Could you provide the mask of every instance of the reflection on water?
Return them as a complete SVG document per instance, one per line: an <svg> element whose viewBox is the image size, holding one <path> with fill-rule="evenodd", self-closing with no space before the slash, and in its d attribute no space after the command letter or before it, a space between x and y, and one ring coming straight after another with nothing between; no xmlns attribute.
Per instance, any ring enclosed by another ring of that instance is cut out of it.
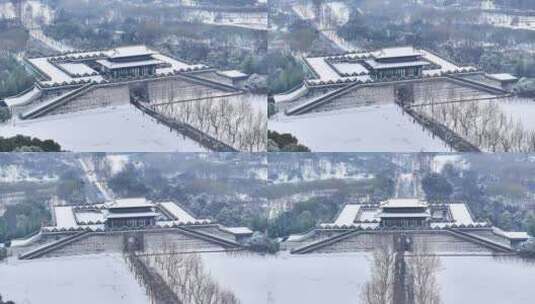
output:
<svg viewBox="0 0 535 304"><path fill-rule="evenodd" d="M364 285L370 278L371 255L357 253L345 254L327 254L293 255L282 253L276 256L262 256L254 254L237 254L231 255L214 253L201 256L213 277L226 288L233 291L243 304L265 303L284 304L298 303L317 304L333 303L340 304L353 304L360 303L360 293ZM535 278L535 265L516 258L473 257L465 256L440 257L440 266L437 277L442 303L446 304L469 303L501 303L532 304L535 297L533 282Z"/></svg>

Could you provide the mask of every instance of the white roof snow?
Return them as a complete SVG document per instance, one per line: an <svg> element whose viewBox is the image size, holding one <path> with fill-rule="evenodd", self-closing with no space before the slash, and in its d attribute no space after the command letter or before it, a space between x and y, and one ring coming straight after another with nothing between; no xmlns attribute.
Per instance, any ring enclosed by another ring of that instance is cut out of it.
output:
<svg viewBox="0 0 535 304"><path fill-rule="evenodd" d="M418 199L390 199L381 203L381 207L386 208L424 208L428 206L426 202Z"/></svg>
<svg viewBox="0 0 535 304"><path fill-rule="evenodd" d="M63 228L76 228L78 227L72 207L68 206L58 206L54 208L56 223L56 227L60 229Z"/></svg>
<svg viewBox="0 0 535 304"><path fill-rule="evenodd" d="M198 222L198 220L193 217L187 212L176 204L172 202L164 202L159 204L170 213L177 218L177 221L182 222Z"/></svg>
<svg viewBox="0 0 535 304"><path fill-rule="evenodd" d="M165 55L158 53L152 54L152 58L165 62L171 65L170 67L157 69L157 73L165 73L172 72L175 70L181 70L191 68L191 69L196 68L207 68L207 66L206 65L198 64L192 65L175 59Z"/></svg>
<svg viewBox="0 0 535 304"><path fill-rule="evenodd" d="M349 205L345 205L342 211L338 216L334 224L339 226L344 225L352 225L356 219L356 218L361 207L361 205L353 204L347 204Z"/></svg>
<svg viewBox="0 0 535 304"><path fill-rule="evenodd" d="M253 231L246 227L225 227L222 229L236 235L249 235L253 233Z"/></svg>
<svg viewBox="0 0 535 304"><path fill-rule="evenodd" d="M400 68L418 66L423 66L430 65L430 63L426 61L420 60L416 61L402 62L388 63L378 62L374 60L366 60L366 63L370 65L373 69L381 69Z"/></svg>
<svg viewBox="0 0 535 304"><path fill-rule="evenodd" d="M121 219L125 218L142 217L156 217L160 214L153 212L129 212L125 213L108 213L106 216L107 219Z"/></svg>
<svg viewBox="0 0 535 304"><path fill-rule="evenodd" d="M504 231L496 227L493 227L493 231L495 234L503 236L511 240L527 240L530 238L527 232L512 232Z"/></svg>
<svg viewBox="0 0 535 304"><path fill-rule="evenodd" d="M81 222L92 222L94 223L99 222L103 222L104 220L104 214L100 211L88 211L90 210L84 211L79 211L79 210L75 212L76 221Z"/></svg>
<svg viewBox="0 0 535 304"><path fill-rule="evenodd" d="M74 80L78 81L83 80L90 80L99 82L104 79L100 75L94 76L80 77L74 78L69 75L53 64L47 60L53 57L44 57L40 58L36 58L28 59L28 61L38 68L40 71L51 79L45 81L41 81L41 83L46 84L51 84L56 83L60 84L64 82L68 83ZM79 66L76 69L81 69ZM84 64L77 64L82 65ZM69 67L72 68L72 66Z"/></svg>
<svg viewBox="0 0 535 304"><path fill-rule="evenodd" d="M222 76L234 79L239 79L248 77L248 75L238 70L228 70L226 71L218 71L217 74Z"/></svg>
<svg viewBox="0 0 535 304"><path fill-rule="evenodd" d="M86 74L91 74L97 72L85 64L81 63L62 63L58 65L67 71L72 74L78 74L82 75L88 73Z"/></svg>
<svg viewBox="0 0 535 304"><path fill-rule="evenodd" d="M356 73L358 74L365 73L369 73L369 71L362 65L356 62L338 62L331 64L341 73L352 74Z"/></svg>
<svg viewBox="0 0 535 304"><path fill-rule="evenodd" d="M453 219L456 225L464 225L475 224L469 211L465 204L450 204L449 207L450 212Z"/></svg>
<svg viewBox="0 0 535 304"><path fill-rule="evenodd" d="M487 74L488 77L499 81L517 81L518 79L518 78L510 74L506 73L498 73L496 74Z"/></svg>
<svg viewBox="0 0 535 304"><path fill-rule="evenodd" d="M109 69L113 69L126 68L135 67L152 66L160 64L161 62L160 60L154 59L138 61L124 62L112 62L106 59L102 59L104 60L98 60L97 63Z"/></svg>
<svg viewBox="0 0 535 304"><path fill-rule="evenodd" d="M314 71L317 75L319 79L325 81L332 80L336 80L341 78L341 76L325 61L326 57L315 57L311 58L305 58L305 59L308 64Z"/></svg>
<svg viewBox="0 0 535 304"><path fill-rule="evenodd" d="M421 55L421 51L409 46L410 47L401 47L385 48L372 53L375 58L382 59L391 58L406 57L419 56Z"/></svg>
<svg viewBox="0 0 535 304"><path fill-rule="evenodd" d="M106 204L107 209L108 208L133 208L148 207L152 207L155 205L154 204L144 198L128 198L126 199L117 199L113 201Z"/></svg>
<svg viewBox="0 0 535 304"><path fill-rule="evenodd" d="M119 47L108 51L107 54L109 58L122 58L135 56L139 56L150 55L154 54L154 51L150 50L150 49L143 45L136 45L138 46L133 46Z"/></svg>

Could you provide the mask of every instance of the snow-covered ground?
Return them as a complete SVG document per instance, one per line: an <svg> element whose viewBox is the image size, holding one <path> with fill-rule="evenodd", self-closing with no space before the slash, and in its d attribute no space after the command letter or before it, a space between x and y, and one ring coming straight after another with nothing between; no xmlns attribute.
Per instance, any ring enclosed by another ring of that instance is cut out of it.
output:
<svg viewBox="0 0 535 304"><path fill-rule="evenodd" d="M438 138L433 138L432 134L416 123L412 122L410 117L402 112L401 108L394 104L383 104L349 109L307 114L298 116L286 116L278 115L269 121L269 128L278 132L288 132L297 137L300 142L315 152L416 152L422 151L445 152L452 150Z"/></svg>
<svg viewBox="0 0 535 304"><path fill-rule="evenodd" d="M359 297L363 286L370 278L370 269L371 256L364 254L318 254L296 255L280 254L276 256L205 254L203 260L213 276L225 288L230 290L240 299L241 303L274 303L278 304L293 303L321 304L328 303L362 303ZM469 303L504 303L529 304L533 302L535 291L531 286L535 266L517 259L501 260L491 257L440 257L441 266L437 274L442 304Z"/></svg>
<svg viewBox="0 0 535 304"><path fill-rule="evenodd" d="M535 101L530 99L522 98L513 98L509 99L503 100L498 101L501 109L509 116L513 118L514 120L521 121L524 128L527 130L535 131Z"/></svg>
<svg viewBox="0 0 535 304"><path fill-rule="evenodd" d="M47 303L66 304L76 303L81 304L104 303L125 304L148 304L149 300L143 288L138 284L133 275L128 269L121 256L107 255L92 255L88 256L79 256L30 260L22 260L10 259L6 262L0 262L0 292L4 300L11 300L16 303L31 304Z"/></svg>
<svg viewBox="0 0 535 304"><path fill-rule="evenodd" d="M50 116L32 120L15 120L0 126L0 136L13 136L19 134L37 137L41 139L52 139L59 143L63 149L78 152L198 152L207 150L196 142L168 128L130 105L111 107L66 114Z"/></svg>

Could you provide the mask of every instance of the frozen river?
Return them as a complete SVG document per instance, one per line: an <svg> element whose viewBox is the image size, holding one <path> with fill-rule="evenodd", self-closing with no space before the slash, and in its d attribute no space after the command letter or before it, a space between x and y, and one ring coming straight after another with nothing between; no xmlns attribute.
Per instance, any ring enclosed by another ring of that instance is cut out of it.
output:
<svg viewBox="0 0 535 304"><path fill-rule="evenodd" d="M395 104L376 105L295 116L277 116L269 121L269 128L278 132L289 132L298 138L301 143L307 146L314 152L374 152L378 151L389 152L418 152L422 151L443 152L448 152L452 150L440 139L435 137L429 132L416 123Z"/></svg>

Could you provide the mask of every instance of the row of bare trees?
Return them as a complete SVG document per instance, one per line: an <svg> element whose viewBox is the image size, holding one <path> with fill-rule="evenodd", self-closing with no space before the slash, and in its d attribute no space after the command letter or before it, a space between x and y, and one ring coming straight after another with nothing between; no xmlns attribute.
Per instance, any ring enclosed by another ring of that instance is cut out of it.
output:
<svg viewBox="0 0 535 304"><path fill-rule="evenodd" d="M143 257L143 263L150 268L156 270L174 293L183 303L194 304L240 304L238 298L230 291L223 289L211 276L205 268L201 257L197 254L177 254L179 250L171 246L166 246L161 254L149 255Z"/></svg>
<svg viewBox="0 0 535 304"><path fill-rule="evenodd" d="M535 131L525 129L521 121L515 119L511 116L506 114L500 107L498 102L490 102L475 101L471 102L462 102L439 104L423 107L415 107L416 111L441 123L482 150L492 152L535 152Z"/></svg>
<svg viewBox="0 0 535 304"><path fill-rule="evenodd" d="M425 245L419 245L415 247L410 256L401 251L395 250L393 246L385 241L377 246L373 254L371 269L371 279L363 285L360 295L361 304L392 304L396 303L413 304L441 304L440 289L437 278L437 273L440 268L440 261L438 257L433 255L429 255Z"/></svg>
<svg viewBox="0 0 535 304"><path fill-rule="evenodd" d="M165 104L154 106L154 110L165 116L190 125L241 151L255 152L260 151L265 151L267 144L267 109L260 108L255 110L249 95L240 95L238 96L232 96L185 102Z"/></svg>

